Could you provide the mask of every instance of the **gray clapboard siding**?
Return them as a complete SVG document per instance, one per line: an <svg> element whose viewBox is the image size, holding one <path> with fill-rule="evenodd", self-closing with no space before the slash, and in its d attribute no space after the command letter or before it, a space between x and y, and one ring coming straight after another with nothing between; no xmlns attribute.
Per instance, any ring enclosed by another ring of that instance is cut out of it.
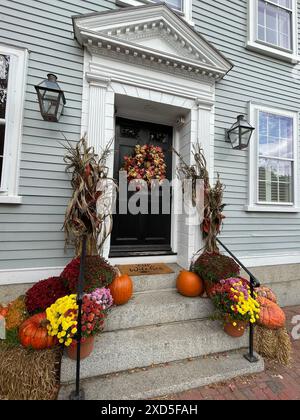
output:
<svg viewBox="0 0 300 420"><path fill-rule="evenodd" d="M30 52L26 96L22 151L20 166L20 193L23 197L23 204L19 206L0 205L0 269L4 269L65 266L72 255L72 251L64 252L64 236L62 229L65 208L71 193L68 175L64 171L63 155L65 151L60 143L65 141L61 132L72 142L78 141L80 135L82 94L83 66L83 52L74 39L71 16L79 14L108 10L115 7L115 3L105 0L89 1L71 0L54 1L38 0L14 1L2 0L0 4L1 23L0 28L0 42L8 43L19 47L27 48ZM42 121L39 113L34 86L44 78L48 72L56 73L66 94L68 105L64 116L58 124L49 124Z"/></svg>
<svg viewBox="0 0 300 420"><path fill-rule="evenodd" d="M61 144L64 140L61 131L72 142L78 141L80 135L82 96L83 54L73 37L71 15L109 10L116 7L115 2L106 0L83 1L77 0L37 0L17 1L2 0L0 6L1 23L0 28L0 40L16 46L29 48L30 53L23 133L22 155L20 165L20 193L23 197L23 204L19 206L0 205L0 269L64 266L73 252L64 253L64 236L61 229L65 210L71 191L63 160L64 149ZM299 85L291 76L292 65L245 49L247 25L247 0L193 0L193 19L197 29L235 64L234 68L216 87L215 169L221 176L226 186L225 201L228 205L225 211L227 217L223 232L223 239L234 251L243 256L257 256L258 250L265 254L300 251L300 214L248 213L244 211L248 190L248 153L232 151L224 141L224 130L232 124L237 114L242 112L247 113L247 102L251 100L261 101L266 104L291 110L300 110L299 97L300 92ZM48 124L42 121L38 109L34 87L49 72L57 72L68 101L65 115L58 124Z"/></svg>
<svg viewBox="0 0 300 420"><path fill-rule="evenodd" d="M224 130L232 124L237 114L242 113L247 113L247 102L251 100L258 101L266 105L291 110L300 110L299 96L300 92L299 81L293 80L291 72L294 65L244 49L247 35L247 0L217 1L202 0L194 3L194 13L197 29L229 58L233 61L235 67L224 80L217 84L216 95L215 162L215 171L219 172L226 185L224 201L229 205L225 210L226 219L222 236L225 242L238 254L242 256L255 256L259 254L276 254L300 252L300 214L267 213L248 213L243 210L248 198L248 153L232 151L230 147L224 143Z"/></svg>

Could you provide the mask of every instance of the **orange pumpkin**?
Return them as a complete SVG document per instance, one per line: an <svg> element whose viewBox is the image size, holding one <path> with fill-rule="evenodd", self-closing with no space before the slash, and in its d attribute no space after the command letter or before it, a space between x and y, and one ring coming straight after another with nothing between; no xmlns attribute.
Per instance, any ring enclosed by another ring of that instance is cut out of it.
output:
<svg viewBox="0 0 300 420"><path fill-rule="evenodd" d="M263 286L260 287L256 289L256 294L257 292L258 296L265 298L275 303L277 303L277 298L275 294L270 288Z"/></svg>
<svg viewBox="0 0 300 420"><path fill-rule="evenodd" d="M19 332L19 336L21 344L26 348L32 348L36 350L41 350L54 347L57 343L57 338L49 336L47 328L48 321L45 313L41 313L33 316L25 321L20 327Z"/></svg>
<svg viewBox="0 0 300 420"><path fill-rule="evenodd" d="M9 308L7 307L3 307L5 306L0 305L0 316L3 316L5 318L7 316Z"/></svg>
<svg viewBox="0 0 300 420"><path fill-rule="evenodd" d="M115 305L122 305L128 302L131 298L133 294L133 283L131 278L127 275L121 275L117 277L113 280L113 281L109 286L110 291L112 295L114 302Z"/></svg>
<svg viewBox="0 0 300 420"><path fill-rule="evenodd" d="M193 297L202 296L204 292L204 284L200 277L196 274L192 272L188 271L181 271L177 279L177 288L178 292L184 296L189 297Z"/></svg>
<svg viewBox="0 0 300 420"><path fill-rule="evenodd" d="M258 297L257 299L261 307L260 310L260 319L258 320L258 324L267 328L275 330L284 327L286 321L286 317L282 309L275 303L263 297Z"/></svg>

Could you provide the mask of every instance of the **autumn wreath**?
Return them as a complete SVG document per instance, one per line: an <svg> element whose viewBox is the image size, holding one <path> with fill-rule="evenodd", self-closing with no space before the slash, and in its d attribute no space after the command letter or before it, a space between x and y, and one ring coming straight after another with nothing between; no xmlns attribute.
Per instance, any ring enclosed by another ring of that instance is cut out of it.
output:
<svg viewBox="0 0 300 420"><path fill-rule="evenodd" d="M152 145L136 145L133 155L124 157L124 165L122 169L127 172L128 181L134 180L138 181L142 180L147 182L148 186L150 186L152 180L157 180L161 182L166 178L166 172L167 166L165 162L165 156L163 151L161 147L156 146Z"/></svg>

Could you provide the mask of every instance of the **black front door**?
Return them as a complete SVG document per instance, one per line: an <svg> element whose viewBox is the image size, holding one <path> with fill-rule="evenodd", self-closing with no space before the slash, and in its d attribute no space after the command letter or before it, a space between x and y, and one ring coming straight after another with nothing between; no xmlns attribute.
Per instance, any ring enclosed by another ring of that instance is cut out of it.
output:
<svg viewBox="0 0 300 420"><path fill-rule="evenodd" d="M163 214L161 201L162 193L160 190L159 211L155 214L151 214L151 209L150 192L148 192L148 214L140 214L132 215L129 211L125 214L119 214L119 197L116 205L117 213L114 217L114 225L112 235L110 257L137 255L162 255L171 253L171 212L168 214ZM172 127L143 122L117 118L116 123L116 142L115 151L114 174L115 179L119 179L119 170L124 167L124 156L133 156L136 145L146 145L160 146L163 150L167 167L167 179L172 180L172 135L173 131ZM132 195L136 192L128 192L126 207Z"/></svg>

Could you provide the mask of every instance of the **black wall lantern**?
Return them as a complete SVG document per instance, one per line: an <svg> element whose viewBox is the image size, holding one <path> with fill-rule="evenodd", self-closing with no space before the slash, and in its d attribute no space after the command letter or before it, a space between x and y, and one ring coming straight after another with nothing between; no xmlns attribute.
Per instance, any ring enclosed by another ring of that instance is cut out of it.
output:
<svg viewBox="0 0 300 420"><path fill-rule="evenodd" d="M48 74L47 79L35 87L37 92L40 109L41 114L44 120L50 122L58 122L63 112L66 101L64 93L61 89L57 82L57 77L53 74Z"/></svg>
<svg viewBox="0 0 300 420"><path fill-rule="evenodd" d="M232 143L232 148L238 150L242 150L247 148L255 128L250 125L246 120L244 115L239 115L237 118L237 122L233 124L233 126L228 130L226 130L226 142Z"/></svg>

